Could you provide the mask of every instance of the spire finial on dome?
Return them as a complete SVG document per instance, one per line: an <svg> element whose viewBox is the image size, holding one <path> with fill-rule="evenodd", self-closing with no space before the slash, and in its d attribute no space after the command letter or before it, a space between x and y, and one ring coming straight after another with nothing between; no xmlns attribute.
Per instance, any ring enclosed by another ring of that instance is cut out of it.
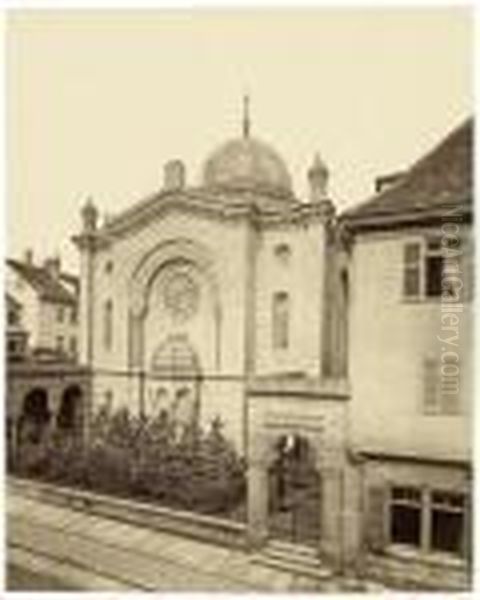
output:
<svg viewBox="0 0 480 600"><path fill-rule="evenodd" d="M243 98L243 137L248 138L250 134L250 98L248 94L245 94Z"/></svg>

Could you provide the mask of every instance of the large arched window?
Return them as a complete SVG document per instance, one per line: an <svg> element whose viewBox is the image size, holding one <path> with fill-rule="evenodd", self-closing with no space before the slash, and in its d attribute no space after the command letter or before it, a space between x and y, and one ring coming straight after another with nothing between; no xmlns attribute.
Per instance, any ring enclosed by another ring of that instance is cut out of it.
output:
<svg viewBox="0 0 480 600"><path fill-rule="evenodd" d="M106 301L105 300L104 309L103 338L104 348L108 350L111 349L113 341L113 303L110 299Z"/></svg>
<svg viewBox="0 0 480 600"><path fill-rule="evenodd" d="M274 349L286 349L289 345L289 293L283 292L276 292L273 297L272 316L272 329L273 345Z"/></svg>

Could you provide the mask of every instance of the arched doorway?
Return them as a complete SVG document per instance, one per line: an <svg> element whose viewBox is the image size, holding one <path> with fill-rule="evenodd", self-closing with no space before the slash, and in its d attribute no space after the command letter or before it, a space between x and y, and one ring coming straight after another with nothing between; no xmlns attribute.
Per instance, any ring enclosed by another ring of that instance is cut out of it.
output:
<svg viewBox="0 0 480 600"><path fill-rule="evenodd" d="M83 396L81 388L77 385L71 385L66 388L63 393L56 421L57 430L60 435L67 437L75 437L81 435L82 427L82 414L83 410L82 403Z"/></svg>
<svg viewBox="0 0 480 600"><path fill-rule="evenodd" d="M291 542L317 546L320 537L321 485L320 477L315 467L315 458L313 450L307 439L298 435L282 435L275 445L275 456L268 471L269 481L269 535L274 538L287 540Z"/></svg>
<svg viewBox="0 0 480 600"><path fill-rule="evenodd" d="M34 388L25 396L21 415L19 421L20 439L20 443L28 443L38 445L43 441L47 432L51 417L51 415L48 404L48 392L43 388Z"/></svg>
<svg viewBox="0 0 480 600"><path fill-rule="evenodd" d="M22 471L31 472L41 471L44 465L50 433L51 414L49 408L47 391L43 388L37 387L28 392L24 399L20 416L17 422L17 448L15 461Z"/></svg>

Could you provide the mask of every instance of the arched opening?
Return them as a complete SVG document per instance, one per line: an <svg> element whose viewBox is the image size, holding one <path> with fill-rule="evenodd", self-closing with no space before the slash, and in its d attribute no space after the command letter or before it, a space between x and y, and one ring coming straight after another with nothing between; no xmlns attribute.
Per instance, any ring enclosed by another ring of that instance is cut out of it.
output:
<svg viewBox="0 0 480 600"><path fill-rule="evenodd" d="M66 388L62 395L60 406L57 417L56 425L59 432L68 435L80 434L82 421L82 389L77 385L71 385Z"/></svg>
<svg viewBox="0 0 480 600"><path fill-rule="evenodd" d="M320 476L315 467L315 458L313 450L308 440L302 436L291 434L279 437L275 445L275 455L269 470L269 532L272 537L298 543L307 544L317 546L320 535L321 485Z"/></svg>
<svg viewBox="0 0 480 600"><path fill-rule="evenodd" d="M173 421L177 430L177 435L181 435L185 428L197 422L199 411L201 392L201 372L199 358L185 334L169 335L154 353L151 362L151 372L154 380L162 380L162 408L167 409L170 417Z"/></svg>
<svg viewBox="0 0 480 600"><path fill-rule="evenodd" d="M19 424L20 434L20 441L38 445L43 441L49 426L51 415L48 404L48 396L47 391L43 388L34 388L25 396Z"/></svg>

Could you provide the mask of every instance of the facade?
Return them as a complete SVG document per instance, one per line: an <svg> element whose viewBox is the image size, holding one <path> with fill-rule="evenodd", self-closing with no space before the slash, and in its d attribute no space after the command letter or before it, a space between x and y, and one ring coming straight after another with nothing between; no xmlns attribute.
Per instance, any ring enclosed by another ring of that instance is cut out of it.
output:
<svg viewBox="0 0 480 600"><path fill-rule="evenodd" d="M419 580L425 579L425 570L439 581L459 574L470 559L471 531L470 498L472 486L473 311L473 189L472 174L473 123L470 119L371 200L345 213L341 220L349 235L350 322L349 355L352 400L350 404L350 446L361 465L370 545L385 552L390 561L407 556L404 568L413 577L415 560Z"/></svg>
<svg viewBox="0 0 480 600"><path fill-rule="evenodd" d="M10 296L22 305L22 317L24 325L29 334L29 346L32 351L54 351L72 359L76 360L78 356L78 318L79 284L77 277L68 273L62 272L59 258L47 259L43 265L34 264L32 251L28 250L23 260L8 259L6 266L6 288Z"/></svg>
<svg viewBox="0 0 480 600"><path fill-rule="evenodd" d="M100 225L96 208L90 200L82 210L83 229L74 239L81 256L81 361L92 370L92 410L106 404L150 417L166 409L181 428L196 420L203 426L219 417L225 433L248 462L247 516L250 544L258 548L276 536L316 546L320 555L340 568L375 569L386 558L386 523L368 522L374 506L387 516L386 482L414 488L423 475L435 485L437 475L462 493L467 490L470 459L466 429L470 388L462 386L462 408L453 415L428 416L418 411L422 389L432 391L436 375L430 346L442 315L439 302L424 302L419 286L429 285L424 275L404 276L404 252L417 257L428 248L429 232L438 238L442 221L432 218L444 210L442 199L455 203L459 195L445 196L443 187L449 180L450 161L445 165L446 181L439 178L437 188L429 188L431 176L419 177L422 161L402 176L402 181L340 218L328 193L328 169L318 155L308 171L309 198L296 197L286 165L274 149L251 135L249 117L245 114L242 135L219 146L205 162L201 185L189 186L183 162L176 160L166 163L162 189ZM470 147L462 136L458 158L465 170L451 177L465 190L465 215L471 214ZM404 186L409 200L411 178L420 190L425 209L411 206L400 219L394 209L383 213L383 207L408 203L390 197ZM448 547L460 579L466 574L464 552ZM466 332L462 358L468 378L469 345ZM413 296L404 301L401 285L411 286ZM419 370L430 363L428 387ZM468 220L464 221L465 241L468 246ZM371 211L372 206L380 210L379 222ZM408 511L401 521L411 528ZM444 143L456 146L455 136Z"/></svg>
<svg viewBox="0 0 480 600"><path fill-rule="evenodd" d="M42 267L34 266L31 253L27 253L25 261L8 260L6 278L6 419L8 468L17 468L22 454L41 452L56 431L80 438L88 433L90 375L88 369L77 364L77 313L79 290L77 277L61 273L59 260L52 260Z"/></svg>

